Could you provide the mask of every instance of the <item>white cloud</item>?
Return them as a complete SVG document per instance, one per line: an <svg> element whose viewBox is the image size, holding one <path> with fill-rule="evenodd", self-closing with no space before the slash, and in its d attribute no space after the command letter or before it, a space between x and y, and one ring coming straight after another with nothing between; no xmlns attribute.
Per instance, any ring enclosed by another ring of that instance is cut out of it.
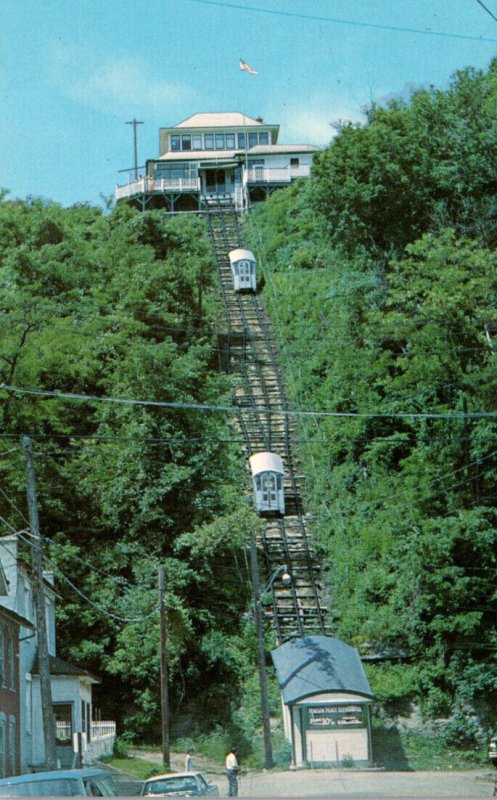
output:
<svg viewBox="0 0 497 800"><path fill-rule="evenodd" d="M140 113L159 114L164 113L164 109L191 94L191 90L184 85L161 80L150 74L142 60L132 57L98 58L80 45L63 46L58 43L51 49L48 72L49 78L59 91L69 98L92 108L118 114L129 113L130 109L138 109Z"/></svg>
<svg viewBox="0 0 497 800"><path fill-rule="evenodd" d="M348 121L357 122L364 121L364 116L360 107L356 104L341 102L333 102L328 99L310 97L305 105L286 105L279 115L279 119L281 126L281 138L285 141L299 143L307 143L319 145L327 145L336 134L334 123Z"/></svg>

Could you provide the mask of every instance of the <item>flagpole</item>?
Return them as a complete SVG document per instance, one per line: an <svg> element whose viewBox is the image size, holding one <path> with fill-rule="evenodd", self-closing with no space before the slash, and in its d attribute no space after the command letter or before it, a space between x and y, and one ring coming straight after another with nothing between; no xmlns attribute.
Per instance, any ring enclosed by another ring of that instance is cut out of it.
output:
<svg viewBox="0 0 497 800"><path fill-rule="evenodd" d="M249 175L248 160L248 136L246 122L246 117L243 110L244 143L245 181L243 189L245 207L248 214L249 206L249 198L248 179ZM240 58L239 62L240 70L244 71L252 75L258 75L257 71L253 69L250 65Z"/></svg>

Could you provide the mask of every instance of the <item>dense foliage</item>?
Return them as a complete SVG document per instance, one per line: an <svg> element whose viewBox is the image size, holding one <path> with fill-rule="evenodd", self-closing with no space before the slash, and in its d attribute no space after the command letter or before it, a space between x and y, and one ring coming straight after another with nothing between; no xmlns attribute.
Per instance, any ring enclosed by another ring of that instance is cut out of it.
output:
<svg viewBox="0 0 497 800"><path fill-rule="evenodd" d="M497 65L494 61L486 74L469 69L456 75L447 91L419 90L407 101L371 108L364 126L344 125L330 146L317 157L310 180L278 193L249 217L248 239L265 270L265 300L276 323L290 391L296 407L356 416L314 417L300 427L308 478L309 506L316 518L314 529L327 569L327 584L337 635L358 647L363 654L388 659L369 669L373 689L388 713L408 713L414 700L426 718L452 716L455 721L477 718L484 728L496 727L497 655L495 570L497 537L496 449L497 259ZM470 721L471 735L479 728Z"/></svg>
<svg viewBox="0 0 497 800"><path fill-rule="evenodd" d="M244 479L230 421L218 414L187 409L47 397L1 390L3 477L0 503L5 533L25 528L25 477L20 435L29 434L34 442L42 534L47 540L47 565L55 570L58 590L58 654L96 672L103 680L98 704L104 717L127 718L126 728L150 735L159 729L159 635L157 574L159 562L166 567L172 721L189 720L194 706L205 722L230 716L230 703L236 698L246 666L253 662L250 630L244 637L239 621L250 593L243 548L254 523L237 490ZM125 205L108 214L87 206L65 209L43 201L9 202L5 197L0 207L0 381L9 386L108 398L217 404L229 401L230 385L218 371L214 322L215 274L204 223L195 218L169 219L156 212L141 214Z"/></svg>

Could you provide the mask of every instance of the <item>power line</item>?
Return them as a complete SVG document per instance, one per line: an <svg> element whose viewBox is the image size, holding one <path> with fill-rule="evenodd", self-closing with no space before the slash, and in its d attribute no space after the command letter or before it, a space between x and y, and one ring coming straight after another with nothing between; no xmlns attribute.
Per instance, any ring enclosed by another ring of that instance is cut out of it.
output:
<svg viewBox="0 0 497 800"><path fill-rule="evenodd" d="M158 608L156 607L148 614L138 618L125 618L114 614L93 601L86 595L62 572L57 564L47 557L45 555L45 560L57 571L57 575L61 577L82 599L97 610L103 615L120 622L127 623L137 623L145 621L157 613ZM18 535L22 540L31 546L33 544L28 537L19 532Z"/></svg>
<svg viewBox="0 0 497 800"><path fill-rule="evenodd" d="M322 22L395 32L418 34L432 36L484 42L497 42L497 39L493 38L478 36L472 36L465 34L461 34L398 26L393 26L376 23L369 23L358 21L286 11L278 9L266 9L258 7L245 5L240 5L229 2L222 2L219 0L190 0L190 2L232 9L240 11L248 11L259 13L283 16L290 18L304 19L313 21Z"/></svg>
<svg viewBox="0 0 497 800"><path fill-rule="evenodd" d="M476 2L493 18L497 23L497 17L493 14L491 10L486 7L482 1L483 0L476 0Z"/></svg>
<svg viewBox="0 0 497 800"><path fill-rule="evenodd" d="M269 416L333 418L375 418L398 419L446 419L450 420L473 419L492 419L497 418L497 411L485 412L380 412L326 411L310 411L283 409L275 409L264 407L229 405L219 405L203 403L159 401L120 397L99 396L50 390L33 389L0 383L0 389L21 394L59 399L75 400L157 408L167 408L177 410L186 410L220 412L232 414L249 413L257 415Z"/></svg>

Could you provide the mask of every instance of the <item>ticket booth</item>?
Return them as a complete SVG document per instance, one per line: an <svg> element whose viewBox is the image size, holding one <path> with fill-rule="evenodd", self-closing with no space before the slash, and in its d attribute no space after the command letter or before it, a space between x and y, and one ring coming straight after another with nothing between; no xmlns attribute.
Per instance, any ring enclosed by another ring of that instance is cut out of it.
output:
<svg viewBox="0 0 497 800"><path fill-rule="evenodd" d="M372 695L362 662L356 649L337 639L324 636L308 636L292 639L275 649L272 654L282 698L285 734L292 747L292 764L293 768L316 767L369 766L372 762L371 733L371 713Z"/></svg>

